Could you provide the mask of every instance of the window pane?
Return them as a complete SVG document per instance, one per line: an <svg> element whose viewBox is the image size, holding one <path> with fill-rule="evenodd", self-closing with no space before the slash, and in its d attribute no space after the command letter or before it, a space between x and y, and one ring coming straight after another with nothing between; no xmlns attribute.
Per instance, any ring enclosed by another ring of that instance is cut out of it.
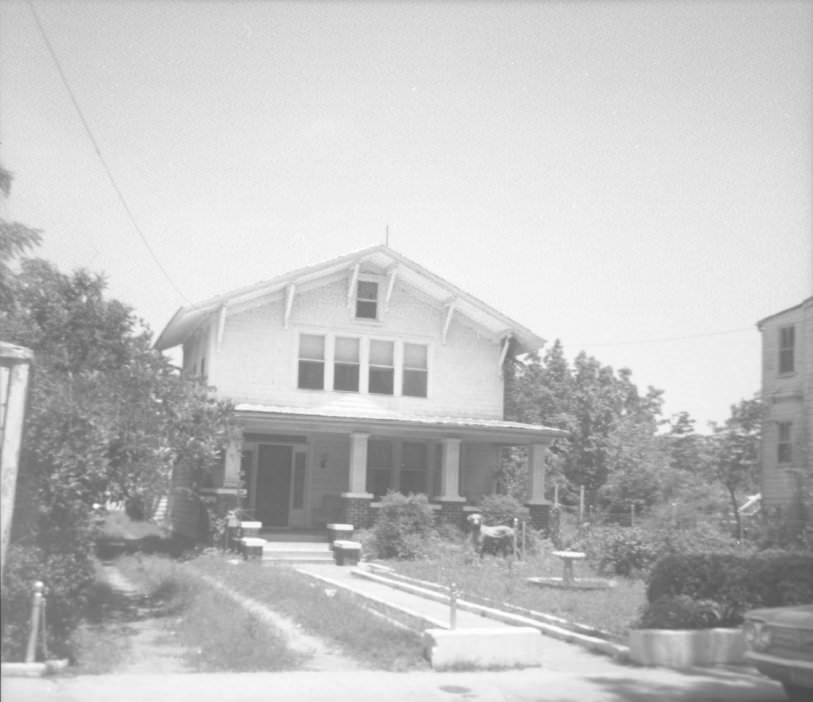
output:
<svg viewBox="0 0 813 702"><path fill-rule="evenodd" d="M357 299L362 300L368 300L377 301L378 289L378 285L376 282L368 281L359 281L357 289Z"/></svg>
<svg viewBox="0 0 813 702"><path fill-rule="evenodd" d="M422 443L406 442L403 445L403 465L404 469L411 469L426 470L427 464L427 456L426 445Z"/></svg>
<svg viewBox="0 0 813 702"><path fill-rule="evenodd" d="M373 494L376 498L380 498L386 494L390 488L390 484L391 472L383 470L371 469L367 475L367 491Z"/></svg>
<svg viewBox="0 0 813 702"><path fill-rule="evenodd" d="M406 470L402 470L400 476L401 483L400 490L403 494L414 493L426 493L426 485L425 487L426 477L425 472L420 471Z"/></svg>
<svg viewBox="0 0 813 702"><path fill-rule="evenodd" d="M337 362L352 363L359 363L359 340L356 338L337 337L335 344L335 359Z"/></svg>
<svg viewBox="0 0 813 702"><path fill-rule="evenodd" d="M351 391L358 392L359 388L359 364L344 364L336 363L334 367L334 390Z"/></svg>
<svg viewBox="0 0 813 702"><path fill-rule="evenodd" d="M403 375L403 395L415 397L427 397L427 372L422 370L404 370Z"/></svg>
<svg viewBox="0 0 813 702"><path fill-rule="evenodd" d="M324 389L324 363L320 361L299 361L298 387L305 389Z"/></svg>
<svg viewBox="0 0 813 702"><path fill-rule="evenodd" d="M790 441L790 436L791 422L780 422L778 425L779 433L779 442L786 442Z"/></svg>
<svg viewBox="0 0 813 702"><path fill-rule="evenodd" d="M356 304L356 318L377 319L377 303L373 301L366 301L358 300Z"/></svg>
<svg viewBox="0 0 813 702"><path fill-rule="evenodd" d="M370 365L393 367L394 349L394 343L390 341L371 340L370 345Z"/></svg>
<svg viewBox="0 0 813 702"><path fill-rule="evenodd" d="M406 343L404 345L404 367L412 369L427 369L427 345Z"/></svg>
<svg viewBox="0 0 813 702"><path fill-rule="evenodd" d="M393 465L393 449L391 441L372 440L368 440L368 452L367 457L368 467L375 468L385 468L390 469Z"/></svg>
<svg viewBox="0 0 813 702"><path fill-rule="evenodd" d="M369 393L393 395L394 391L394 372L392 368L379 368L371 367L369 371Z"/></svg>
<svg viewBox="0 0 813 702"><path fill-rule="evenodd" d="M299 356L301 359L320 360L324 360L324 353L325 339L323 335L318 335L302 334L300 337L300 351Z"/></svg>

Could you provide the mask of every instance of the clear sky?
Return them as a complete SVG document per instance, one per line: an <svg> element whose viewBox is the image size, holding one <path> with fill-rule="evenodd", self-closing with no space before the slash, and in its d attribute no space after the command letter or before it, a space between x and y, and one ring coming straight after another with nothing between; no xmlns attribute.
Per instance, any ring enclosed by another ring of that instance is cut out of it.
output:
<svg viewBox="0 0 813 702"><path fill-rule="evenodd" d="M36 2L42 23L105 159L139 224L175 287L163 276L128 220L73 107L26 3L0 2L0 132L3 164L16 175L6 216L44 230L42 254L65 269L82 266L106 272L112 294L131 304L157 333L179 305L206 297L382 241L388 224L391 246L550 339L561 338L570 357L582 348L614 367L629 366L637 383L665 389L667 414L686 409L702 424L725 418L730 404L758 390L760 346L755 321L809 297L813 280L813 2L458 2L454 3Z"/></svg>

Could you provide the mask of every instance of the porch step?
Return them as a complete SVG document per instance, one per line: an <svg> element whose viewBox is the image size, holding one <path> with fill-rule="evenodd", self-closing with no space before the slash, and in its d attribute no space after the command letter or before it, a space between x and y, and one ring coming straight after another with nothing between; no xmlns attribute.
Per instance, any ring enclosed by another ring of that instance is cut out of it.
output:
<svg viewBox="0 0 813 702"><path fill-rule="evenodd" d="M328 543L324 541L318 542L266 542L263 548L263 561L306 563L333 562L333 556Z"/></svg>

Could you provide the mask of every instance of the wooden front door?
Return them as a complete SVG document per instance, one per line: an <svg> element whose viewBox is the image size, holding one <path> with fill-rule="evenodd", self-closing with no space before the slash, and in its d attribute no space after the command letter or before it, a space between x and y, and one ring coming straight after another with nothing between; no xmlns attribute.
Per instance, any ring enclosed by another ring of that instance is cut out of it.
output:
<svg viewBox="0 0 813 702"><path fill-rule="evenodd" d="M256 486L255 515L257 520L262 522L264 526L285 527L289 525L289 516L292 470L293 447L282 445L260 445L258 456Z"/></svg>

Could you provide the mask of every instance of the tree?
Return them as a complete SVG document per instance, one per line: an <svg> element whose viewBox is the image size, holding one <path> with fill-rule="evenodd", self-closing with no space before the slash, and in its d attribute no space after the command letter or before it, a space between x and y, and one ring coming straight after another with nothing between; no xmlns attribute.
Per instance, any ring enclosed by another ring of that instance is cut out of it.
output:
<svg viewBox="0 0 813 702"><path fill-rule="evenodd" d="M736 525L737 538L741 539L743 535L737 491L756 489L759 481L759 448L763 410L762 403L758 396L752 399L743 400L732 406L730 416L722 426L713 425L714 432L711 439L711 450L710 467L713 475L725 488L729 496Z"/></svg>
<svg viewBox="0 0 813 702"><path fill-rule="evenodd" d="M22 260L17 273L11 272L7 286L12 303L0 312L0 338L32 348L35 358L12 536L18 560L10 581L21 586L33 578L59 584L49 597L49 620L59 638L48 645L64 653L67 637L81 610L81 599L91 579L92 505L112 500L144 503L169 490L171 475L181 471L195 479L214 469L233 431L230 404L215 400L203 384L184 376L152 347L151 335L126 304L105 297L105 277L81 269L66 275L44 260ZM3 591L4 621L12 624L4 630L4 651L18 651L22 627L17 619L25 616L30 584ZM19 253L21 246L6 250Z"/></svg>

